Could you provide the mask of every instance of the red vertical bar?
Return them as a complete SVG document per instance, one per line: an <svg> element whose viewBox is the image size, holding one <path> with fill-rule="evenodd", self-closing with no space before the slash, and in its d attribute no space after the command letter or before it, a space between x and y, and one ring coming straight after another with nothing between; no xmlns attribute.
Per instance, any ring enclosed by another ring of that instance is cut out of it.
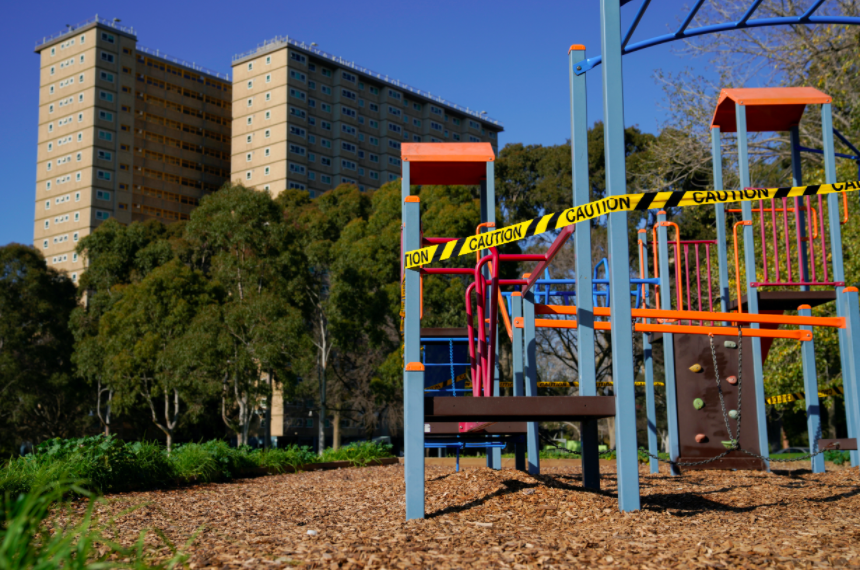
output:
<svg viewBox="0 0 860 570"><path fill-rule="evenodd" d="M762 263L764 270L763 281L768 283L768 271L767 248L766 234L764 214L764 201L760 199L759 209L760 229L762 248ZM757 280L756 276L753 276L754 280Z"/></svg>
<svg viewBox="0 0 860 570"><path fill-rule="evenodd" d="M686 288L687 298L686 309L690 310L692 306L691 304L690 289L690 267L688 259L688 255L689 245L684 244L683 250L684 260L684 267L686 275ZM688 325L692 325L692 321L688 319Z"/></svg>
<svg viewBox="0 0 860 570"><path fill-rule="evenodd" d="M701 313L702 309L702 302L701 279L701 274L699 254L699 245L698 242L695 246L695 252L696 266L697 276L696 274L697 284L698 309ZM699 325L702 326L703 325L703 321L700 319Z"/></svg>
<svg viewBox="0 0 860 570"><path fill-rule="evenodd" d="M788 274L787 281L792 283L791 251L790 253L789 223L788 216L788 207L786 198L782 198L783 210L784 236L785 240L787 272Z"/></svg>
<svg viewBox="0 0 860 570"><path fill-rule="evenodd" d="M710 244L705 244L707 272L708 296L709 307L709 311L713 313L714 312L712 290L712 277L711 273L710 252ZM710 325L713 327L714 321L710 321Z"/></svg>
<svg viewBox="0 0 860 570"><path fill-rule="evenodd" d="M803 248L801 233L801 229L802 227L800 222L801 212L801 200L797 197L794 198L795 216L795 227L798 263L798 282L805 282L805 273L804 269L802 248Z"/></svg>
<svg viewBox="0 0 860 570"><path fill-rule="evenodd" d="M775 200L771 200L771 211L772 233L774 252L775 276L775 282L780 283L779 245L776 218L776 205Z"/></svg>
<svg viewBox="0 0 860 570"><path fill-rule="evenodd" d="M823 202L823 198L820 194L818 197L819 211L819 229L821 244L822 263L824 276L823 277L824 282L829 282L828 273L828 268L825 233L824 229Z"/></svg>
<svg viewBox="0 0 860 570"><path fill-rule="evenodd" d="M814 211L812 207L812 203L811 198L807 196L806 199L806 207L808 226L808 238L807 240L809 252L809 263L811 271L810 282L816 282L816 270L814 241L813 222Z"/></svg>

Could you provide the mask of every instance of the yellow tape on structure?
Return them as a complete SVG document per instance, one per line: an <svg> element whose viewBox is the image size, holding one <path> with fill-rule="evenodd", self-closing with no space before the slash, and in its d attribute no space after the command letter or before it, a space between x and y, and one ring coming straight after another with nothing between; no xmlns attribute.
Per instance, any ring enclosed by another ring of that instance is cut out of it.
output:
<svg viewBox="0 0 860 570"><path fill-rule="evenodd" d="M860 182L841 183L795 187L758 189L667 192L632 194L609 197L584 205L540 217L524 222L482 234L406 252L406 267L412 269L432 263L517 241L574 224L590 220L614 212L638 211L770 199L819 195L860 190Z"/></svg>
<svg viewBox="0 0 860 570"><path fill-rule="evenodd" d="M766 404L770 405L777 404L791 403L800 400L805 400L805 392L798 392L796 393L784 394L767 398L766 399ZM822 390L818 392L819 399L830 396L844 395L844 391L843 387L834 387L836 388Z"/></svg>

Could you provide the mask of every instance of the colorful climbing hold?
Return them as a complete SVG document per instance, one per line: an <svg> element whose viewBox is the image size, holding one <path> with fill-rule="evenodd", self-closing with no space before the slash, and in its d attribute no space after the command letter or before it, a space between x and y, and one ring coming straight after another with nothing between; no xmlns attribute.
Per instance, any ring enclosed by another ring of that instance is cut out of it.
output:
<svg viewBox="0 0 860 570"><path fill-rule="evenodd" d="M729 410L728 413L729 418L733 419L737 419L739 415L738 411L733 409L734 410Z"/></svg>
<svg viewBox="0 0 860 570"><path fill-rule="evenodd" d="M704 434L700 433L695 436L695 440L697 443L701 443L707 440L707 436Z"/></svg>
<svg viewBox="0 0 860 570"><path fill-rule="evenodd" d="M695 373L697 373L702 372L703 368L700 364L695 364L691 366L690 365L689 370Z"/></svg>
<svg viewBox="0 0 860 570"><path fill-rule="evenodd" d="M726 379L727 382L732 385L736 385L738 381L737 377L735 376L728 376Z"/></svg>
<svg viewBox="0 0 860 570"><path fill-rule="evenodd" d="M724 340L724 345L726 348L735 349L737 348L737 344L735 341L727 340L725 342Z"/></svg>
<svg viewBox="0 0 860 570"><path fill-rule="evenodd" d="M693 400L693 405L696 410L701 410L704 406L704 402L701 398L697 398Z"/></svg>

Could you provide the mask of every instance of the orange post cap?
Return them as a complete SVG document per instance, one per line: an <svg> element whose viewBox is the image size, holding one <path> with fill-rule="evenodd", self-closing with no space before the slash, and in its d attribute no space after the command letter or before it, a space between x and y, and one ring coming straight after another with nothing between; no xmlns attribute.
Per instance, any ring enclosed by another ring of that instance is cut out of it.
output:
<svg viewBox="0 0 860 570"><path fill-rule="evenodd" d="M512 296L521 297L522 295L522 293L520 292L512 292Z"/></svg>
<svg viewBox="0 0 860 570"><path fill-rule="evenodd" d="M408 371L424 371L425 369L424 364L420 362L411 362L406 364L405 370Z"/></svg>
<svg viewBox="0 0 860 570"><path fill-rule="evenodd" d="M858 292L858 288L857 287L849 286L851 287L847 287L842 291L845 293L854 292Z"/></svg>
<svg viewBox="0 0 860 570"><path fill-rule="evenodd" d="M521 277L524 279L529 279L531 277L531 273L526 273Z"/></svg>
<svg viewBox="0 0 860 570"><path fill-rule="evenodd" d="M798 307L798 310L809 309L813 308L808 304L803 304Z"/></svg>
<svg viewBox="0 0 860 570"><path fill-rule="evenodd" d="M420 201L420 197L418 196L407 196L404 200L404 202L409 203L419 203Z"/></svg>
<svg viewBox="0 0 860 570"><path fill-rule="evenodd" d="M585 45L579 44L572 44L569 49L569 53L574 50L579 51L585 51L586 49Z"/></svg>

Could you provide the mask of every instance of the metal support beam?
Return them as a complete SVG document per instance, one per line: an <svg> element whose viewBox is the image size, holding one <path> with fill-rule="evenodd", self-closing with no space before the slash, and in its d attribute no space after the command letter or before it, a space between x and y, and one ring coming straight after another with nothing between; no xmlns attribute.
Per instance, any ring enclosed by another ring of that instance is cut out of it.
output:
<svg viewBox="0 0 860 570"><path fill-rule="evenodd" d="M818 440L822 437L819 399L815 359L814 341L801 342L801 350L808 434L810 451L814 453L820 450L816 446ZM823 454L811 458L811 468L813 473L823 473L825 469ZM801 316L812 316L810 305L802 305L797 312ZM801 326L801 330L807 330L814 334L813 327L809 326Z"/></svg>
<svg viewBox="0 0 860 570"><path fill-rule="evenodd" d="M424 518L424 481L425 477L424 454L424 375L420 352L420 294L419 271L406 269L404 273L405 314L404 331L404 451L406 498L406 520ZM409 196L409 163L403 162L402 192L403 250L408 251L420 248L420 203ZM401 259L401 263L405 264L405 259Z"/></svg>
<svg viewBox="0 0 860 570"><path fill-rule="evenodd" d="M853 385L853 393L857 392L857 380L860 376L860 301L858 301L858 293L856 287L847 287L841 293L842 303L837 298L837 305L842 304L845 310L847 323L845 344L847 348L848 358L848 373L843 368L843 385L846 397L846 413L848 417L857 415L856 401L849 404L847 396L849 392L848 383ZM852 465L854 465L856 450L851 450ZM849 411L849 405L854 409Z"/></svg>
<svg viewBox="0 0 860 570"><path fill-rule="evenodd" d="M796 126L790 129L791 164L792 168L792 186L803 186L803 177L801 157L800 153L801 149L799 135L799 130ZM806 213L800 209L801 204L801 199L797 198L792 198L794 206L797 210L797 223L800 227L801 238L805 238L807 225L806 220ZM800 249L800 281L809 282L808 250L805 247ZM809 291L809 286L805 285L800 287L800 291Z"/></svg>
<svg viewBox="0 0 860 570"><path fill-rule="evenodd" d="M530 290L523 295L524 337L524 347L525 395L533 397L537 396L537 373L535 323L534 292ZM539 450L540 452L538 422L529 422L527 426L527 468L529 474L540 474L540 465Z"/></svg>
<svg viewBox="0 0 860 570"><path fill-rule="evenodd" d="M849 436L856 439L860 425L860 406L858 406L858 378L856 369L852 366L852 360L847 353L852 350L847 338L847 329L839 329L838 337L843 375L844 396ZM833 271L833 281L845 282L840 214L841 195L833 194L827 196L828 219L830 228L830 248ZM837 183L835 163L831 104L823 104L821 108L822 130L822 149L824 153L825 184ZM837 316L846 318L849 308L845 302L847 296L843 295L844 286L837 286L836 291L837 302L836 304ZM850 452L852 466L860 465L860 452L855 450Z"/></svg>
<svg viewBox="0 0 860 570"><path fill-rule="evenodd" d="M630 277L627 212L616 212L608 216L607 232L608 236L611 304L614 317L611 322L612 344L612 368L616 407L616 459L618 486L619 510L626 512L639 510L640 506L634 375L633 366L633 343L631 321ZM601 0L601 46L604 59L603 74L604 132L606 187L608 196L626 194L625 140L620 17L620 0Z"/></svg>
<svg viewBox="0 0 860 570"><path fill-rule="evenodd" d="M765 458L769 457L766 417L761 339L757 337L751 337L754 378L754 391L756 403L756 421L759 441L760 453ZM743 226L743 234L744 256L747 298L747 312L754 314L759 314L757 289L753 288L750 284L756 280L756 266L753 225ZM740 185L742 189L750 186L750 181L745 106L736 102L736 115ZM751 202L746 201L742 203L742 216L744 221L752 221L752 209ZM751 328L760 328L758 324L750 324ZM768 471L770 470L769 461L765 461ZM742 300L738 299L739 305Z"/></svg>
<svg viewBox="0 0 860 570"><path fill-rule="evenodd" d="M659 473L659 462L655 457L659 452L658 444L656 407L652 350L649 333L643 333L642 337L643 349L643 361L646 401L648 450L652 456L649 461L650 473ZM647 279L649 275L648 250L648 232L645 228L638 232L639 238L642 242L642 264L644 269L641 277ZM646 285L643 292L643 304L647 308L648 286ZM645 323L650 323L650 319L645 319Z"/></svg>
<svg viewBox="0 0 860 570"><path fill-rule="evenodd" d="M524 370L523 335L524 329L517 327L513 327L512 353L513 369L512 379L513 385L513 396L525 396L524 387ZM526 471L525 457L526 451L525 444L519 442L515 444L515 469L521 471ZM512 314L512 320L523 316L523 308L522 295L518 291L511 294Z"/></svg>
<svg viewBox="0 0 860 570"><path fill-rule="evenodd" d="M632 37L642 18L649 5L651 0L643 0L637 13L633 21L625 34L621 44L623 50Z"/></svg>
<svg viewBox="0 0 860 570"><path fill-rule="evenodd" d="M730 300L729 291L727 244L725 208L725 204L715 204L718 259L718 272L720 299L721 312L727 313ZM711 132L713 176L713 189L718 190L723 189L721 146L721 133L719 127L712 127Z"/></svg>
<svg viewBox="0 0 860 570"><path fill-rule="evenodd" d="M677 400L676 391L674 345L674 333L665 333L663 337L664 363L664 380L666 395L669 453L671 461L677 461L680 455ZM667 228L663 226L658 226L657 235L658 239L659 271L661 281L660 288L660 299L661 309L668 310L672 309L671 275L669 261ZM666 221L666 212L661 210L658 214L658 223ZM680 475L680 471L676 465L672 464L669 471L673 475Z"/></svg>
<svg viewBox="0 0 860 570"><path fill-rule="evenodd" d="M585 396L597 396L593 305L592 288L592 262L590 221L588 230L574 233L576 290L580 292L576 301L578 309L577 353L579 394ZM590 189L588 165L587 108L586 75L575 75L574 63L585 57L585 50L571 49L569 53L569 68L571 105L571 146L573 197L573 206L580 206L590 203ZM600 489L598 426L595 420L581 422L582 456L583 487L593 489Z"/></svg>

